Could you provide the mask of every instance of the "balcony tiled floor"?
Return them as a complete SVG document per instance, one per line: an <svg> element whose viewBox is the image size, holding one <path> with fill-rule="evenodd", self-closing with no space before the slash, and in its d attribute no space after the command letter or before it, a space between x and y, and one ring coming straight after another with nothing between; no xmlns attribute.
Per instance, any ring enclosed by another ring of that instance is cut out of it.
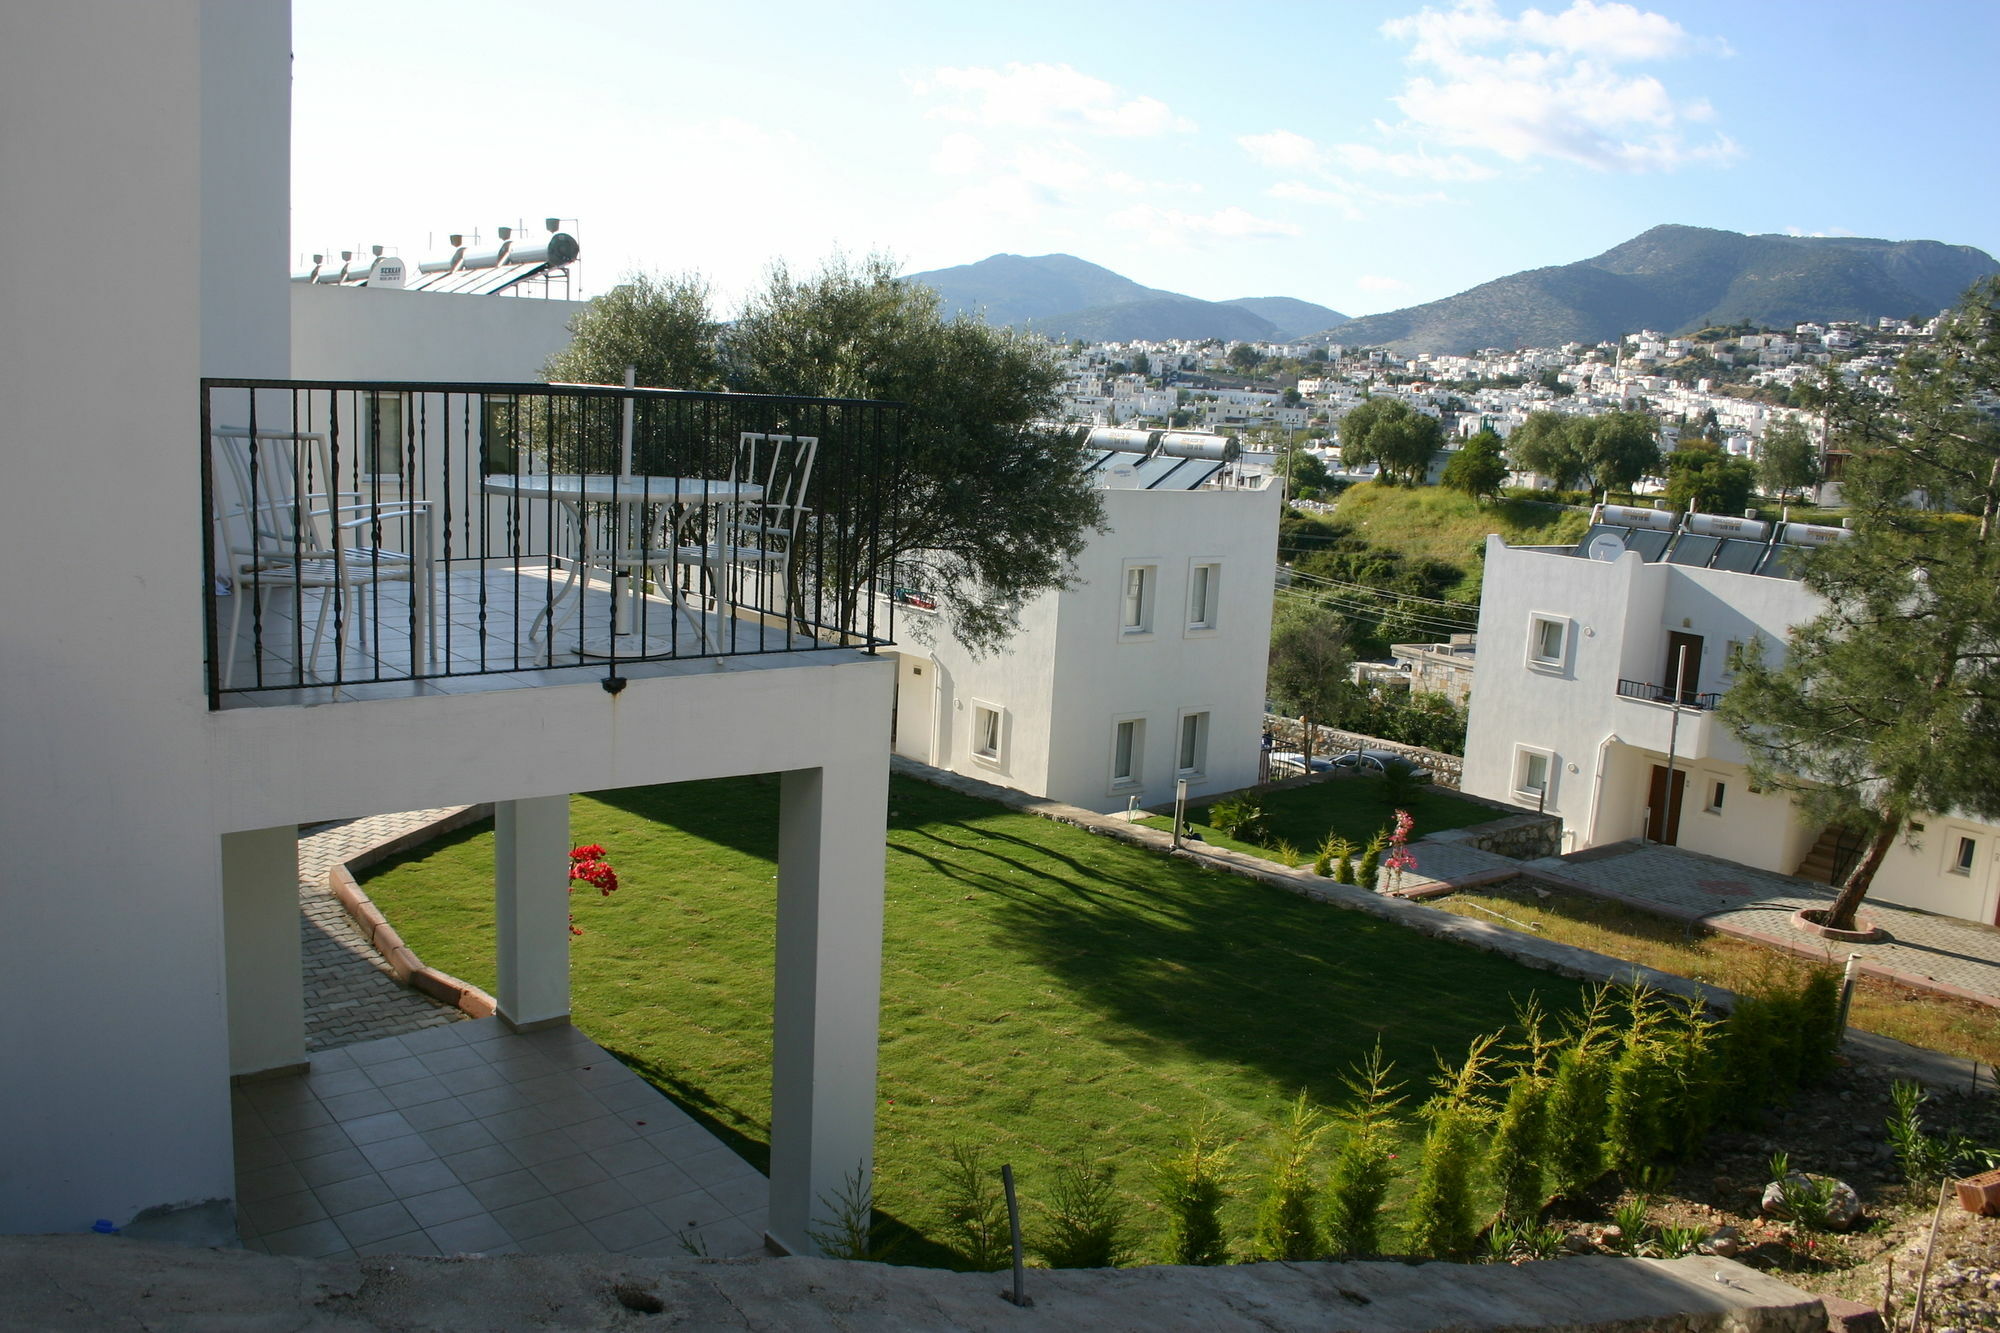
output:
<svg viewBox="0 0 2000 1333"><path fill-rule="evenodd" d="M230 705L313 703L431 693L455 693L600 679L614 651L622 672L637 675L653 661L804 650L820 646L814 640L744 615L705 609L701 598L678 602L656 592L628 602L629 632L613 634L614 606L609 581L599 573L570 594L568 619L559 607L555 651L545 665L536 622L563 586L563 575L540 561L457 561L435 578L435 666L413 656L409 584L388 582L358 589L351 603L342 605L348 641L336 672L333 612L329 615L316 653L312 641L324 591L306 591L303 624L294 620L294 598L289 591L266 592L260 615L246 608L235 644L229 687L233 692L273 686L268 692L225 694ZM217 634L227 639L235 611L234 596L249 596L247 579L241 592L216 599ZM297 663L303 657L311 668L302 682ZM412 682L413 668L435 676ZM369 642L361 645L363 621Z"/></svg>
<svg viewBox="0 0 2000 1333"><path fill-rule="evenodd" d="M379 1254L615 1253L667 1257L698 1253L721 1258L761 1253L769 1188L766 1178L594 1042L568 1026L516 1035L495 1018L456 1023L314 1053L309 1074L251 1082L233 1091L240 1233L249 1249L321 1258Z"/></svg>

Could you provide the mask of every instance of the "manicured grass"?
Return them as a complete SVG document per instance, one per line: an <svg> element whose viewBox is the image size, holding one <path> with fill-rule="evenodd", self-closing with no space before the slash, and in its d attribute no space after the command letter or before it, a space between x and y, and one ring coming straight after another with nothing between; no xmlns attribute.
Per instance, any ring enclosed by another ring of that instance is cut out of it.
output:
<svg viewBox="0 0 2000 1333"><path fill-rule="evenodd" d="M1415 821L1411 836L1412 841L1434 832L1477 824L1504 817L1503 813L1489 806L1464 799L1443 788L1426 786L1413 798L1398 804L1386 800L1379 778L1337 776L1321 782L1274 789L1246 797L1264 808L1267 831L1261 844L1231 838L1207 823L1210 803L1189 806L1189 820L1206 840L1214 845L1270 858L1275 844L1284 841L1308 860L1331 833L1362 846L1392 824L1396 807L1408 810ZM1171 815L1140 820L1153 827L1171 829Z"/></svg>
<svg viewBox="0 0 2000 1333"><path fill-rule="evenodd" d="M1430 901L1435 907L1513 928L1540 926L1535 935L1624 959L1731 990L1751 989L1775 970L1790 966L1789 956L1749 941L1692 931L1684 922L1582 894L1550 890L1547 897L1526 888L1494 894L1460 893ZM1848 1018L1853 1027L1990 1065L2000 1062L2000 1017L1993 1008L1928 992L1921 992L1864 977L1857 986ZM1514 920L1499 920L1494 912Z"/></svg>
<svg viewBox="0 0 2000 1333"><path fill-rule="evenodd" d="M1329 1107L1346 1097L1340 1077L1378 1042L1417 1094L1440 1056L1460 1057L1472 1036L1505 1026L1531 993L1558 1012L1575 1006L1579 984L1260 885L930 786L899 780L892 786L882 1007L877 1206L915 1232L893 1257L904 1262L947 1264L937 1197L940 1155L957 1140L983 1146L1018 1170L1031 1224L1057 1165L1108 1162L1150 1243L1159 1215L1150 1207L1150 1169L1192 1121L1211 1112L1244 1141L1243 1164L1260 1163L1262 1139L1300 1089ZM575 841L603 843L623 882L613 897L576 892L572 980L575 1022L764 1166L767 1144L777 779L768 777L581 795L572 802ZM366 888L429 964L491 987L491 826L468 829L377 869ZM1237 1234L1248 1234L1250 1203L1231 1204Z"/></svg>

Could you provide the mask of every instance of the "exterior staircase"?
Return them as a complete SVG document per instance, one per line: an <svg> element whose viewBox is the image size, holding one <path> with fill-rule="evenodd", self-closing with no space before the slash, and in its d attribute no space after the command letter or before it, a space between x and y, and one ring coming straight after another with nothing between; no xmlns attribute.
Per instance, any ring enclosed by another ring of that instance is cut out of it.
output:
<svg viewBox="0 0 2000 1333"><path fill-rule="evenodd" d="M1799 877L1831 885L1838 884L1864 849L1862 836L1838 825L1829 825L1821 834L1794 873Z"/></svg>

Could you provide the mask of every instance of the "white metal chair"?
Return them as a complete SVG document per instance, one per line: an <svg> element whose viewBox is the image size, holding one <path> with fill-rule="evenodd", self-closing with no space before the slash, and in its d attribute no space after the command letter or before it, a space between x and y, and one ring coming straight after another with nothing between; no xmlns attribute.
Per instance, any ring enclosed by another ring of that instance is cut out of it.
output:
<svg viewBox="0 0 2000 1333"><path fill-rule="evenodd" d="M700 569L704 595L731 605L748 604L763 612L773 611L773 589L782 594L784 619L789 626L800 613L794 553L808 508L805 503L816 458L818 437L742 432L729 481L760 487L760 497L717 507L706 541L674 547L676 565Z"/></svg>
<svg viewBox="0 0 2000 1333"><path fill-rule="evenodd" d="M272 593L291 592L295 625L303 620L305 591L322 592L308 653L301 624L294 638L302 650L298 676L302 682L317 663L329 612L335 612L335 662L343 661L349 620L355 622L364 651L368 643L368 607L357 591L382 583L409 583L414 621L425 638L420 650L427 661L435 640L428 586L430 502L420 500L373 501L356 491L338 491L331 448L326 434L222 426L211 431L217 499L215 516L221 537L214 577L229 579L234 602L229 637L217 648L224 656L222 688L231 687L245 609L255 600L260 622ZM388 523L405 525L410 552L365 544Z"/></svg>

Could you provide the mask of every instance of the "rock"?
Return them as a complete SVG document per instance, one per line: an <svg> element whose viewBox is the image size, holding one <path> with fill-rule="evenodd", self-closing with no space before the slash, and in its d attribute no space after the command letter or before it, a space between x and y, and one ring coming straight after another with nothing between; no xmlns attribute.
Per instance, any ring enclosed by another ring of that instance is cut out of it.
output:
<svg viewBox="0 0 2000 1333"><path fill-rule="evenodd" d="M1578 1231L1566 1233L1563 1240L1563 1247L1567 1252L1575 1254L1587 1254L1594 1253L1596 1248L1585 1233Z"/></svg>
<svg viewBox="0 0 2000 1333"><path fill-rule="evenodd" d="M1862 1210L1858 1194L1850 1185L1837 1179L1800 1172L1790 1172L1784 1182L1772 1181L1763 1188L1760 1207L1768 1215L1795 1220L1785 1202L1785 1189L1788 1184L1794 1191L1811 1189L1820 1182L1830 1182L1832 1189L1827 1203L1825 1223L1829 1230L1848 1231L1860 1218Z"/></svg>
<svg viewBox="0 0 2000 1333"><path fill-rule="evenodd" d="M1624 1238L1624 1233L1621 1227L1614 1224L1605 1226L1598 1231L1596 1236L1597 1244L1616 1247Z"/></svg>
<svg viewBox="0 0 2000 1333"><path fill-rule="evenodd" d="M1744 1248L1740 1239L1729 1237L1712 1237L1700 1248L1718 1257L1733 1258L1740 1254Z"/></svg>

